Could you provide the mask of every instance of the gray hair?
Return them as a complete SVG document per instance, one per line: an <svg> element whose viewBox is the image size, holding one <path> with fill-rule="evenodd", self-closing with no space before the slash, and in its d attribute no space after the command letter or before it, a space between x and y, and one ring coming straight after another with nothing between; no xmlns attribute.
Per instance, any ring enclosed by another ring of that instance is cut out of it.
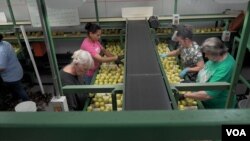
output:
<svg viewBox="0 0 250 141"><path fill-rule="evenodd" d="M84 50L78 49L80 50L75 51L72 56L72 60L73 58L72 63L75 64L79 64L86 65L89 69L94 67L94 62L92 57L89 52L88 52Z"/></svg>
<svg viewBox="0 0 250 141"><path fill-rule="evenodd" d="M206 52L210 53L215 56L220 56L226 53L227 53L228 49L220 39L216 37L212 37L207 39L203 42L202 47L202 51L206 53Z"/></svg>

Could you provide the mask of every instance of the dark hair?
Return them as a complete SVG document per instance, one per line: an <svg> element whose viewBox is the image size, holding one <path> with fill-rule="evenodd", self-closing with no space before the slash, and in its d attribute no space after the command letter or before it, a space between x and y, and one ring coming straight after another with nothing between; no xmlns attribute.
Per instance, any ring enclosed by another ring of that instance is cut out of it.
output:
<svg viewBox="0 0 250 141"><path fill-rule="evenodd" d="M0 32L0 43L2 41L3 37L3 36Z"/></svg>
<svg viewBox="0 0 250 141"><path fill-rule="evenodd" d="M96 31L101 29L101 27L100 26L94 23L88 22L87 24L86 22L85 29L86 29L88 34L91 32L94 33L98 32Z"/></svg>
<svg viewBox="0 0 250 141"><path fill-rule="evenodd" d="M193 34L191 27L190 27L183 25L182 26L178 26L177 28L177 32L176 36L184 38L184 39L187 38L191 40L192 40Z"/></svg>
<svg viewBox="0 0 250 141"><path fill-rule="evenodd" d="M207 39L203 42L202 47L202 51L206 53L207 52L208 52L215 56L219 56L220 54L220 56L226 53L227 53L228 49L220 39L216 37L212 37Z"/></svg>

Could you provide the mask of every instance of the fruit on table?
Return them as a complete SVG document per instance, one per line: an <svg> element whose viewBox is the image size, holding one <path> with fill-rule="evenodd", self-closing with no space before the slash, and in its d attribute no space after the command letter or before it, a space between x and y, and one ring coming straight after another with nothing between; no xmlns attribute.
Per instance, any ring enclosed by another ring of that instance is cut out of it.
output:
<svg viewBox="0 0 250 141"><path fill-rule="evenodd" d="M96 93L94 97L92 99L91 104L87 107L87 111L89 112L98 111L105 112L112 111L112 100L111 93ZM123 94L119 93L120 94L116 94L117 110L117 111L121 111L122 109L123 98Z"/></svg>
<svg viewBox="0 0 250 141"><path fill-rule="evenodd" d="M181 79L182 80L179 76L180 71L181 72L180 66L177 64L176 57L169 57L165 58L161 58L161 62L168 79L169 83L180 83ZM159 54L171 52L170 51L168 47L168 44L164 43L163 44L162 42L157 45L158 52Z"/></svg>
<svg viewBox="0 0 250 141"><path fill-rule="evenodd" d="M124 55L124 49L121 48L121 46L120 42L108 42L105 46L107 51L108 51L114 55L121 56L119 55Z"/></svg>
<svg viewBox="0 0 250 141"><path fill-rule="evenodd" d="M170 28L159 28L155 30L157 31L155 32L159 33L172 34L172 29Z"/></svg>
<svg viewBox="0 0 250 141"><path fill-rule="evenodd" d="M179 73L181 72L180 66L178 65L175 57L167 57L163 59L161 57L161 62L168 80L170 84L177 83L179 83L183 80L179 77ZM197 109L197 101L194 100L189 98L186 98L186 99L178 101L178 109L182 110L191 109ZM158 52L159 54L163 53L167 53L170 52L169 47L168 49L168 44L162 42L157 45ZM187 91L179 91L180 94L183 94L189 92Z"/></svg>
<svg viewBox="0 0 250 141"><path fill-rule="evenodd" d="M96 77L95 80L94 84L97 85L112 85L120 83L123 83L124 67L124 65L120 64L117 66L116 64L108 63L103 63L100 68L99 72Z"/></svg>
<svg viewBox="0 0 250 141"><path fill-rule="evenodd" d="M178 109L181 110L198 109L197 105L197 101L193 99L189 98L185 98L184 100L179 100L178 103ZM180 94L184 94L189 92L191 91L179 91Z"/></svg>
<svg viewBox="0 0 250 141"><path fill-rule="evenodd" d="M223 27L215 27L217 28L213 27L204 27L202 28L197 28L193 29L193 32L196 33L204 33L215 32L219 32L224 30Z"/></svg>

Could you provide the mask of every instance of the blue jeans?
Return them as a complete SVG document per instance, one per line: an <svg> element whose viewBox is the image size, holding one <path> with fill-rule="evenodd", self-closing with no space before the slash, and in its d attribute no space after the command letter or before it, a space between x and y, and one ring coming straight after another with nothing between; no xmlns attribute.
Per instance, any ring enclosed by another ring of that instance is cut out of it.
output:
<svg viewBox="0 0 250 141"><path fill-rule="evenodd" d="M22 101L26 101L30 99L29 98L21 83L20 79L19 81L11 82L4 82L4 83L12 94L14 96L12 97L17 97L22 99Z"/></svg>
<svg viewBox="0 0 250 141"><path fill-rule="evenodd" d="M92 76L84 76L83 79L85 83L85 85L90 85L91 84Z"/></svg>

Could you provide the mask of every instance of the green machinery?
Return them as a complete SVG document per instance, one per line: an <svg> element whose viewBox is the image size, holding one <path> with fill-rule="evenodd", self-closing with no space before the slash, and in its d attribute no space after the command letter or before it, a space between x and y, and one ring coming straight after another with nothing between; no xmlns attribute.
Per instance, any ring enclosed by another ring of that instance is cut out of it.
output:
<svg viewBox="0 0 250 141"><path fill-rule="evenodd" d="M244 56L246 49L250 49L249 29L250 23L249 18L250 3L248 3L248 7L239 44L236 60L236 66L234 69L232 80L230 84L226 83L210 84L212 86L198 84L192 88L192 90L196 89L213 88L228 88L230 91L230 95L226 107L229 109L208 110L178 111L179 110L165 111L132 111L99 113L97 112L90 113L84 112L47 112L25 113L3 112L0 113L0 139L4 141L18 141L22 140L29 141L58 140L62 141L71 140L119 140L123 141L132 140L142 140L146 141L159 140L198 140L202 139L221 140L221 125L232 124L250 124L250 109L230 109L232 106L231 99L235 92L235 87L238 82ZM122 89L122 86L89 86L91 87L85 86L81 87L77 86L70 86L60 87L60 83L58 86L58 91L75 91L98 92L106 91L109 92ZM44 17L44 23L47 24L45 29L48 34L49 44L53 44L47 19ZM44 0L41 0L40 7L42 10L42 14L46 15ZM190 86L183 84L172 86L181 89L190 88ZM55 59L53 51L51 53L52 59ZM242 81L248 85L249 87L248 81Z"/></svg>

